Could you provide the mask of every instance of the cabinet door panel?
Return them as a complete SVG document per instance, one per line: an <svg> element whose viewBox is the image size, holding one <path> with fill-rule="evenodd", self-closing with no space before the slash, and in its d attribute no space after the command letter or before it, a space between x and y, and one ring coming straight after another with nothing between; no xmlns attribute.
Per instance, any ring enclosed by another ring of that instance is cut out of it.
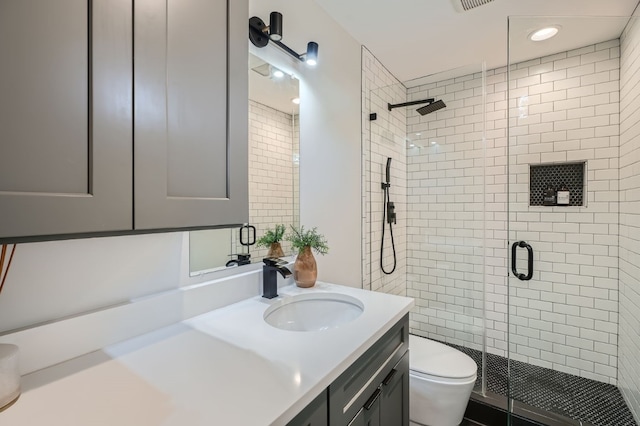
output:
<svg viewBox="0 0 640 426"><path fill-rule="evenodd" d="M300 413L291 421L286 426L328 426L328 420L327 391L325 390Z"/></svg>
<svg viewBox="0 0 640 426"><path fill-rule="evenodd" d="M409 426L409 355L407 351L388 376L384 380L381 387L382 391L380 404L381 424L386 425Z"/></svg>
<svg viewBox="0 0 640 426"><path fill-rule="evenodd" d="M89 78L88 57L89 29L87 24L88 6L86 0L61 1L44 4L45 10L39 13L29 1L2 1L0 8L0 67L0 90L3 100L0 104L0 140L4 141L0 160L0 187L3 192L30 192L86 194L88 190L88 123L89 111L88 92ZM65 108L58 105L65 100Z"/></svg>
<svg viewBox="0 0 640 426"><path fill-rule="evenodd" d="M226 128L227 120L226 101L227 97L226 72L226 10L220 10L220 2L208 0L169 0L167 18L167 116L168 124L167 151L168 163L167 196L174 197L226 198L227 194L226 181L227 164Z"/></svg>
<svg viewBox="0 0 640 426"><path fill-rule="evenodd" d="M243 223L248 220L247 152L247 118L248 114L246 25L247 1L207 0L140 0L135 3L135 44L136 48L135 79L135 229L184 228Z"/></svg>
<svg viewBox="0 0 640 426"><path fill-rule="evenodd" d="M7 238L125 230L132 228L132 155L131 151L132 135L132 28L131 0L53 0L49 1L19 0L0 0L0 148L0 238Z"/></svg>

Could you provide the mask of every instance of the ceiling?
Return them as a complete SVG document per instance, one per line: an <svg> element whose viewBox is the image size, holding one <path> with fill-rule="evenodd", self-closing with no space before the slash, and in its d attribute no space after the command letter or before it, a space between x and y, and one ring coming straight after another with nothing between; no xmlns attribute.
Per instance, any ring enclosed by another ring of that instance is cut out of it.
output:
<svg viewBox="0 0 640 426"><path fill-rule="evenodd" d="M401 81L411 88L411 80L459 68L478 67L485 61L488 70L507 65L507 44L509 38L512 63L618 38L636 7L638 0L494 0L467 11L460 11L455 6L461 0L314 0L360 43L364 45ZM549 23L561 26L561 32L552 39L534 44L526 37L534 30Z"/></svg>

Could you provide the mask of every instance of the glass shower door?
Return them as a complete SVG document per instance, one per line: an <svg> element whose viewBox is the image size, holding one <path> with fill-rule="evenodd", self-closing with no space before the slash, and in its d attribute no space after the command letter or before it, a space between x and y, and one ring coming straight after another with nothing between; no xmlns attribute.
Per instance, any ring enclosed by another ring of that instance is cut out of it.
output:
<svg viewBox="0 0 640 426"><path fill-rule="evenodd" d="M376 291L408 295L417 301L410 315L410 333L444 343L469 355L478 365L475 392L485 394L484 367L487 342L492 346L497 334L491 320L487 329L485 292L487 275L493 280L504 279L504 272L495 270L493 260L488 265L486 253L498 244L495 239L504 237L487 228L487 223L493 223L494 213L486 215L485 188L494 182L495 176L485 177L487 147L485 143L486 135L487 76L483 64L477 64L403 83L389 84L378 76L385 71L380 69L369 79L364 79L366 105L364 149L365 165L366 224L364 287ZM363 63L368 64L367 69L375 69L375 59L365 56ZM388 224L389 200L397 219Z"/></svg>
<svg viewBox="0 0 640 426"><path fill-rule="evenodd" d="M620 417L624 404L615 385L617 378L618 280L618 193L620 66L620 36L629 18L555 18L518 17L509 19L509 64L506 70L508 113L507 176L508 245L506 254L508 274L506 289L508 299L508 373L510 415L538 420L544 424L571 419L598 425L628 424ZM536 29L553 25L568 33L545 42L549 46L557 45L553 52L540 56L538 46L526 38ZM570 30L583 26L600 29L604 20L621 28L617 34L595 34L589 41L582 38L577 45L567 42Z"/></svg>

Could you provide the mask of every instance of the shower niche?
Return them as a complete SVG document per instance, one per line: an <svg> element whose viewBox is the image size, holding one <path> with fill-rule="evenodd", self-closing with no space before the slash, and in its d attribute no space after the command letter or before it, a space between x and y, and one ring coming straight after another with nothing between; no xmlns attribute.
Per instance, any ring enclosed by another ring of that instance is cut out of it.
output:
<svg viewBox="0 0 640 426"><path fill-rule="evenodd" d="M574 162L572 163L559 163L530 165L530 206L550 206L563 205L559 201L552 204L545 204L545 196L550 187L556 193L562 189L566 189L569 193L568 205L565 202L564 206L584 206L585 182L585 178L586 162Z"/></svg>

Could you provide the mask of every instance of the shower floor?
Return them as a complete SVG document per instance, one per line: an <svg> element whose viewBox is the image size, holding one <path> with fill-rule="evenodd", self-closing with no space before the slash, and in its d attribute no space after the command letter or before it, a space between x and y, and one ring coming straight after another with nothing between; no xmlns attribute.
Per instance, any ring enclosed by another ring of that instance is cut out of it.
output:
<svg viewBox="0 0 640 426"><path fill-rule="evenodd" d="M517 361L512 361L512 382L511 397L528 405L573 419L587 422L595 426L638 426L616 386ZM509 393L507 371L508 359L497 355L487 354L487 391L507 397ZM481 371L482 355L480 351L450 344L449 345L469 355L478 364L478 371ZM476 389L481 388L481 375L477 376Z"/></svg>

